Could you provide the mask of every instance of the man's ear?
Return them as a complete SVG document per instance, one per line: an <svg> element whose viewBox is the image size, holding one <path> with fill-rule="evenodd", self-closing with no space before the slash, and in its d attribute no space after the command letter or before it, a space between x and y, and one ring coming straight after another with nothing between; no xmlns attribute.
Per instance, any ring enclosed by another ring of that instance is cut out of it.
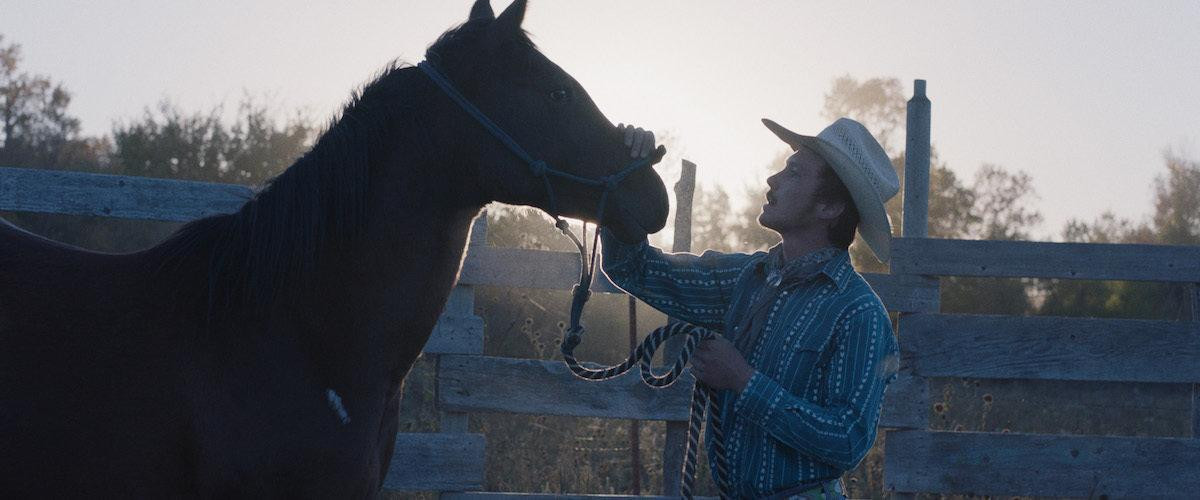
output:
<svg viewBox="0 0 1200 500"><path fill-rule="evenodd" d="M837 219L846 209L846 201L837 201L835 202L818 202L816 206L817 217L820 219L831 222Z"/></svg>

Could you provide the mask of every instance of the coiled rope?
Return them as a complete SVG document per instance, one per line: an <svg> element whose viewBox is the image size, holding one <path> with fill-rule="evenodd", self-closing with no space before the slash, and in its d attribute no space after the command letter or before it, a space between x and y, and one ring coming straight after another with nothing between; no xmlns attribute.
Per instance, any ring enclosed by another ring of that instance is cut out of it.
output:
<svg viewBox="0 0 1200 500"><path fill-rule="evenodd" d="M585 329L580 323L583 308L591 293L590 288L594 278L599 230L595 233L590 254L585 243L575 236L563 220L555 226L569 237L579 250L581 262L580 281L574 286L569 326L565 329L561 349L564 361L573 374L583 379L594 381L608 380L624 374L637 365L644 384L657 388L671 386L681 375L699 342L716 337L718 333L688 323L676 321L656 329L620 364L596 368L585 366L573 355L574 350L581 342ZM686 447L680 491L683 498L692 499L696 475L700 438L706 414L710 416L709 424L712 432L714 478L722 499L732 498L721 413L717 405L716 391L697 380L693 389ZM681 334L687 337L676 361L665 374L656 374L651 365L654 354L667 339ZM587 229L585 224L583 241L586 241Z"/></svg>

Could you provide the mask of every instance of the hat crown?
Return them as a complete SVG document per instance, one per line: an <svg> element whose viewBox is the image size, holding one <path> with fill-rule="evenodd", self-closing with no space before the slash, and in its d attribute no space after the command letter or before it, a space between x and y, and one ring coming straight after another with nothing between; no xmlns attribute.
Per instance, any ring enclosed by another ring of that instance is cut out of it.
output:
<svg viewBox="0 0 1200 500"><path fill-rule="evenodd" d="M838 150L852 160L853 166L859 169L872 184L880 199L885 202L895 196L899 190L899 180L889 158L882 147L862 124L854 120L842 117L819 133L817 137Z"/></svg>

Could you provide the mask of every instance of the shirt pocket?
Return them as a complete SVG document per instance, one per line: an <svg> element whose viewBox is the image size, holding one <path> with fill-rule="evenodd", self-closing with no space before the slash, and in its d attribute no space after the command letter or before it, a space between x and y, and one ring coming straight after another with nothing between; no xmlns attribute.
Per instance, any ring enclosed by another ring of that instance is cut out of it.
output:
<svg viewBox="0 0 1200 500"><path fill-rule="evenodd" d="M797 330L792 332L780 353L782 357L777 368L776 379L793 393L811 401L819 398L822 384L817 383L824 378L833 335L830 324L809 325L807 329L797 325Z"/></svg>

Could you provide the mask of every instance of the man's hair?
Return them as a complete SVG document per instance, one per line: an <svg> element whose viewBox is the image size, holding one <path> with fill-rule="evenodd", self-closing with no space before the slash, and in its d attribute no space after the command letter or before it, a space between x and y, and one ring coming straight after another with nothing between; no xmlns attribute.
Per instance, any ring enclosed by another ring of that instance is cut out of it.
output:
<svg viewBox="0 0 1200 500"><path fill-rule="evenodd" d="M845 208L828 230L828 236L833 243L843 249L847 249L853 241L856 229L860 219L859 214L849 191L828 162L823 162L819 178L820 182L815 194L815 201L825 203L843 202Z"/></svg>

